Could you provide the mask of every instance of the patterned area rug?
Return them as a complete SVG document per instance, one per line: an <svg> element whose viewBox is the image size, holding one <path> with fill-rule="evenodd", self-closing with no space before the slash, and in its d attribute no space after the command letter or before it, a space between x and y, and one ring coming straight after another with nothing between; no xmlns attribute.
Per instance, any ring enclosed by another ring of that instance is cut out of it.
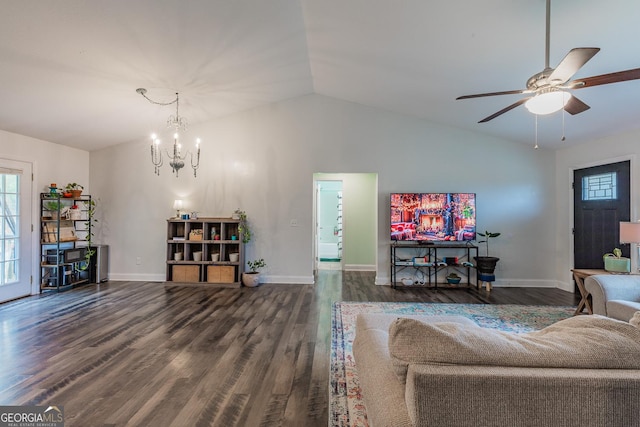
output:
<svg viewBox="0 0 640 427"><path fill-rule="evenodd" d="M572 316L576 308L567 306L536 306L514 305L413 303L398 303L384 302L380 303L334 302L332 309L332 335L331 340L329 425L344 427L368 426L365 408L362 399L359 381L352 352L352 345L355 334L355 324L356 316L361 313L386 313L402 315L457 315L467 317L484 327L520 333L540 329L558 321Z"/></svg>

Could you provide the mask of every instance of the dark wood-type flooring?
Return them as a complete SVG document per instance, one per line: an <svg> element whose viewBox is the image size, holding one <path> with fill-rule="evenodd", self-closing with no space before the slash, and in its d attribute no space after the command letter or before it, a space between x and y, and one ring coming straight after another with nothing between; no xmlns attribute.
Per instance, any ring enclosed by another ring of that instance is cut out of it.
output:
<svg viewBox="0 0 640 427"><path fill-rule="evenodd" d="M284 285L268 284L257 288L221 289L150 282L110 282L99 285L89 285L59 294L51 293L0 304L0 405L63 405L67 426L327 426L331 302L336 301L415 301L434 302L551 305L576 305L574 294L555 289L533 288L495 288L491 292L471 290L394 289L373 285L374 273L321 271L315 285Z"/></svg>

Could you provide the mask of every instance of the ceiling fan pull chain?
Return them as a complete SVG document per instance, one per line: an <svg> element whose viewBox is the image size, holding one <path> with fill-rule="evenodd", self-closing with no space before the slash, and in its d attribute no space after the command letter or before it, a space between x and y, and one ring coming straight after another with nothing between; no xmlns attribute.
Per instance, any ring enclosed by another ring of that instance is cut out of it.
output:
<svg viewBox="0 0 640 427"><path fill-rule="evenodd" d="M565 141L565 114L566 114L564 109L562 109L562 134L561 141Z"/></svg>
<svg viewBox="0 0 640 427"><path fill-rule="evenodd" d="M538 115L534 115L535 119L535 142L534 149L538 149L539 148L538 143Z"/></svg>

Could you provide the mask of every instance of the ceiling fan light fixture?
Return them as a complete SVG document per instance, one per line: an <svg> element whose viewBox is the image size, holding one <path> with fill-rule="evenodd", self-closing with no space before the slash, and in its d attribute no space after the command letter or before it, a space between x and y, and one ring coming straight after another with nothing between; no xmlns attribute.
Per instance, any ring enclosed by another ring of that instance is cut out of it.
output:
<svg viewBox="0 0 640 427"><path fill-rule="evenodd" d="M545 115L553 113L563 109L572 97L570 93L558 89L554 89L539 94L528 100L525 105L529 112L538 115Z"/></svg>

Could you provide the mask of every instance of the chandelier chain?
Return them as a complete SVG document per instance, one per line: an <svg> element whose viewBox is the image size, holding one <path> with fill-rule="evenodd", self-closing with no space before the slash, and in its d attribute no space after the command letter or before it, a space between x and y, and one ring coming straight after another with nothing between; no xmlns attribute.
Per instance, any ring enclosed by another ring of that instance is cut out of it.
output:
<svg viewBox="0 0 640 427"><path fill-rule="evenodd" d="M190 155L190 162L195 178L197 175L197 170L199 166L200 154L200 139L196 138L196 150L195 155L188 151L183 154L181 151L181 145L178 141L179 137L178 132L181 129L186 131L187 125L187 119L179 116L179 93L176 91L176 97L173 101L167 102L160 102L150 99L146 94L147 90L143 88L138 88L136 92L155 105L166 106L176 103L176 116L172 115L167 119L167 128L175 128L175 132L173 136L173 152L165 151L173 172L178 177L180 169L184 167L186 157ZM159 175L160 168L163 164L162 152L159 146L161 141L154 135L151 136L152 141L151 146L151 156L155 174Z"/></svg>

